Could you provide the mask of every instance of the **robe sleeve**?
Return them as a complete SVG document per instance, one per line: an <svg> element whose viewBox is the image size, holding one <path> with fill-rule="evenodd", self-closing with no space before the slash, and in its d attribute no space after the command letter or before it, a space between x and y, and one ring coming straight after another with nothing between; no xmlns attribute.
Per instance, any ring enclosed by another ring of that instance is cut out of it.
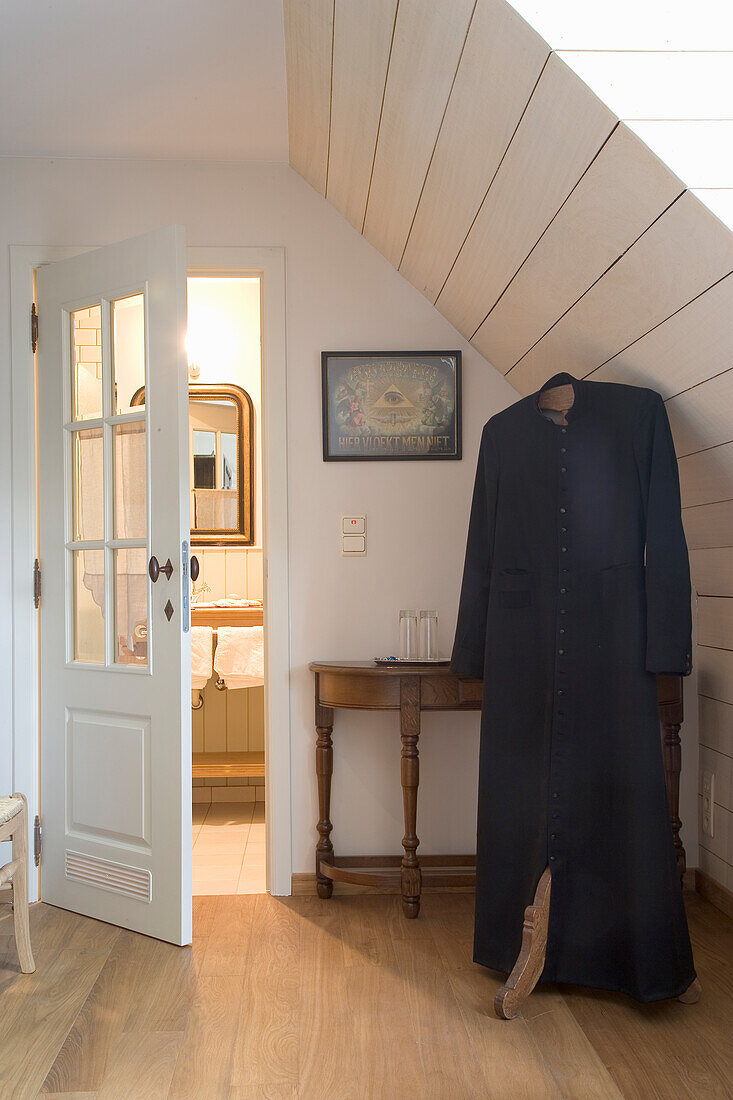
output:
<svg viewBox="0 0 733 1100"><path fill-rule="evenodd" d="M646 582L647 630L646 670L652 673L689 674L692 668L691 617L691 587L688 552L682 521L678 465L666 409L660 394L651 391L653 400L645 408L636 443L646 528Z"/></svg>
<svg viewBox="0 0 733 1100"><path fill-rule="evenodd" d="M450 667L453 672L482 679L484 672L484 657L498 476L498 458L490 420L484 428L479 455L470 518L456 632Z"/></svg>

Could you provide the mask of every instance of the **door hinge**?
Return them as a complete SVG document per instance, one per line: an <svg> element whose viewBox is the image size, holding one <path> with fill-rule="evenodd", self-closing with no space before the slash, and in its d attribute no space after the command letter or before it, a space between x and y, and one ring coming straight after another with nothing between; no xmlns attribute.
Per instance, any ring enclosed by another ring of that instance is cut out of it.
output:
<svg viewBox="0 0 733 1100"><path fill-rule="evenodd" d="M42 850L42 830L40 816L36 814L34 821L33 840L34 866L39 866L41 860Z"/></svg>
<svg viewBox="0 0 733 1100"><path fill-rule="evenodd" d="M37 610L39 608L41 599L42 581L41 565L39 560L37 557L34 561L33 572L33 596L34 606Z"/></svg>
<svg viewBox="0 0 733 1100"><path fill-rule="evenodd" d="M31 311L31 341L32 351L35 353L37 349L38 341L38 316L36 304L32 302Z"/></svg>

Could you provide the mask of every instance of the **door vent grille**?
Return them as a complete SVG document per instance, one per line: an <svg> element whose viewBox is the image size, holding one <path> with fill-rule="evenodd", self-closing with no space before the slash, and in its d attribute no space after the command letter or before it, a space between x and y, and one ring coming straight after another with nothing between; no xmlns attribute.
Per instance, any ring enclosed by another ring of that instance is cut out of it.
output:
<svg viewBox="0 0 733 1100"><path fill-rule="evenodd" d="M101 889L124 895L148 903L152 901L152 877L149 870L122 864L90 855L66 850L65 856L65 874L68 879Z"/></svg>

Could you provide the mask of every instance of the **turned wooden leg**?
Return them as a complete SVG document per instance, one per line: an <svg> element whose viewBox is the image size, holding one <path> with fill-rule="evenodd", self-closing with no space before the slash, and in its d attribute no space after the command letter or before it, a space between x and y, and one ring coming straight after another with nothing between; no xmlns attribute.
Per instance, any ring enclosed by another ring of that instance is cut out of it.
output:
<svg viewBox="0 0 733 1100"><path fill-rule="evenodd" d="M12 850L13 862L19 864L12 877L14 929L17 950L22 973L32 973L36 970L31 947L29 920L28 881L28 808L25 796L21 795L24 806L18 825L12 835Z"/></svg>
<svg viewBox="0 0 733 1100"><path fill-rule="evenodd" d="M333 709L321 705L318 701L318 679L316 676L316 731L317 735L316 754L316 766L319 807L319 819L317 826L319 837L315 852L317 893L320 898L327 899L331 897L333 892L333 881L321 873L321 862L334 863L333 847L330 837L333 827L330 818L331 780L333 770L333 750L332 745Z"/></svg>
<svg viewBox="0 0 733 1100"><path fill-rule="evenodd" d="M403 913L406 918L416 918L419 912L421 889L421 871L416 852L419 842L416 832L417 820L417 796L419 781L419 762L418 743L420 731L420 681L417 676L400 678L400 716L402 751L401 758L401 780L403 795L405 834L402 841L404 852L401 867L401 888Z"/></svg>
<svg viewBox="0 0 733 1100"><path fill-rule="evenodd" d="M529 996L536 985L544 969L548 934L551 886L551 873L548 866L542 874L537 887L533 904L526 908L520 952L514 967L507 981L497 992L494 1002L495 1013L501 1018L511 1019L517 1016L523 1003Z"/></svg>
<svg viewBox="0 0 733 1100"><path fill-rule="evenodd" d="M673 834L678 873L682 879L686 869L686 853L680 838L681 822L679 814L679 794L681 767L681 758L680 723L662 722L662 726L664 734L663 745L663 752L666 777L669 811Z"/></svg>

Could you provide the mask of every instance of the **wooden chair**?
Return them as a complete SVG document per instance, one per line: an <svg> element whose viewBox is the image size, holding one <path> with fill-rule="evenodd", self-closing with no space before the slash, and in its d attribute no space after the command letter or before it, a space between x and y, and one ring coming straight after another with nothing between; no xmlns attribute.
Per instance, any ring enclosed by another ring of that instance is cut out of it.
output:
<svg viewBox="0 0 733 1100"><path fill-rule="evenodd" d="M31 973L36 970L31 947L29 923L28 882L28 814L26 797L20 793L0 798L0 841L12 840L12 861L0 868L0 886L10 882L12 886L13 910L16 945L22 973Z"/></svg>

